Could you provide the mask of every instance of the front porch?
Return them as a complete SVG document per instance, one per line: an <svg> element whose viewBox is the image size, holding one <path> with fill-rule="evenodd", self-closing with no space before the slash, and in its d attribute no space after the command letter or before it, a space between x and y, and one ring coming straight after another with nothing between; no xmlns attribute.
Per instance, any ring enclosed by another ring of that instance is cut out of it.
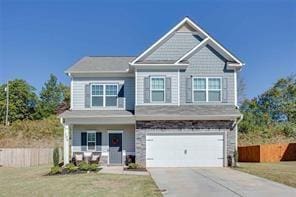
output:
<svg viewBox="0 0 296 197"><path fill-rule="evenodd" d="M111 117L106 115L107 111L103 111L103 115L101 117L102 111L93 111L90 113L86 113L90 111L78 112L86 115L84 116L78 116L76 111L69 111L61 115L61 122L64 127L64 165L68 164L77 154L83 155L83 161L95 154L100 154L99 164L104 165L125 165L128 157L130 161L133 160L135 155L135 125L132 113L126 111L114 110L113 113L116 113ZM97 116L88 116L95 113ZM122 114L127 113L129 114Z"/></svg>

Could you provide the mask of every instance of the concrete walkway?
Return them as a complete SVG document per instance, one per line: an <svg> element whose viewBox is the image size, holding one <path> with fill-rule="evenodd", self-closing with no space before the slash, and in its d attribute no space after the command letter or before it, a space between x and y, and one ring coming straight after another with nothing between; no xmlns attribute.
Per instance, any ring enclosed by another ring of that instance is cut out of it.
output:
<svg viewBox="0 0 296 197"><path fill-rule="evenodd" d="M296 189L252 175L227 168L150 168L149 170L152 177L160 189L165 189L164 196L176 197L180 196L182 197L199 196L214 197L235 196L258 197L264 196L271 197L282 196L289 197L296 196Z"/></svg>
<svg viewBox="0 0 296 197"><path fill-rule="evenodd" d="M123 168L123 166L99 166L103 168L99 171L99 173L116 174L120 174L137 175L147 175L145 176L149 175L149 172L145 171L125 171Z"/></svg>

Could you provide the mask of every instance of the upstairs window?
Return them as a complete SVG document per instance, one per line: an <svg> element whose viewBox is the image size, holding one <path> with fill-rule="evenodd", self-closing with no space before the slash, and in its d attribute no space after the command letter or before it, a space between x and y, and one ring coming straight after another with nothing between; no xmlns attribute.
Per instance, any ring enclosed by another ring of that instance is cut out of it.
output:
<svg viewBox="0 0 296 197"><path fill-rule="evenodd" d="M151 77L151 87L150 85L151 93L151 102L164 102L165 96L165 78L163 77Z"/></svg>
<svg viewBox="0 0 296 197"><path fill-rule="evenodd" d="M221 90L222 92L221 85L221 79L219 78L209 78L208 81L208 101L221 101Z"/></svg>
<svg viewBox="0 0 296 197"><path fill-rule="evenodd" d="M94 107L115 107L117 106L117 102L118 86L117 84L92 84L91 87L91 106Z"/></svg>
<svg viewBox="0 0 296 197"><path fill-rule="evenodd" d="M91 86L91 94L92 106L95 107L103 106L104 102L103 103L104 98L103 100L104 94L103 95L104 90L103 92L104 87L103 85L99 85L95 84Z"/></svg>
<svg viewBox="0 0 296 197"><path fill-rule="evenodd" d="M105 92L106 98L106 106L117 106L117 94L118 90L117 89L117 85L107 85L105 86L106 88L106 94Z"/></svg>
<svg viewBox="0 0 296 197"><path fill-rule="evenodd" d="M195 102L219 102L221 101L222 91L221 78L193 78L193 98Z"/></svg>
<svg viewBox="0 0 296 197"><path fill-rule="evenodd" d="M206 78L194 78L193 83L193 91L194 101L205 101L207 100L206 91Z"/></svg>

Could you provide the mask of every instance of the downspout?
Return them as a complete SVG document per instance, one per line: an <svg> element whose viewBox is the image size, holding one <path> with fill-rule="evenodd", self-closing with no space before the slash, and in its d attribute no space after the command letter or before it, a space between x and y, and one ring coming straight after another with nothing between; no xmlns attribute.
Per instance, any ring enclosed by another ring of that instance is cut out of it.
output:
<svg viewBox="0 0 296 197"><path fill-rule="evenodd" d="M235 137L236 135L235 144L236 142L235 147L235 157L238 157L238 127L239 123L243 120L243 115L242 113L237 121L234 122L236 122L235 125ZM234 166L238 166L238 162L237 164L238 158L233 158L234 162Z"/></svg>

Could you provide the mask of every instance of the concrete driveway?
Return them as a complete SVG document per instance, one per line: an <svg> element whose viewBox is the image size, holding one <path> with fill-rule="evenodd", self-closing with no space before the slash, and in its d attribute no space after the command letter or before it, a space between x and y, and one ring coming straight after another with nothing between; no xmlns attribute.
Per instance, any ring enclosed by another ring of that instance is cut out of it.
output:
<svg viewBox="0 0 296 197"><path fill-rule="evenodd" d="M227 168L150 168L148 169L159 188L167 191L163 192L164 196L178 196L185 197L194 196L194 197L201 196L212 197L237 196L253 196L251 197L260 196L266 196L270 197L279 196L283 196L287 197L292 196L296 196L296 189L291 187L248 174Z"/></svg>

